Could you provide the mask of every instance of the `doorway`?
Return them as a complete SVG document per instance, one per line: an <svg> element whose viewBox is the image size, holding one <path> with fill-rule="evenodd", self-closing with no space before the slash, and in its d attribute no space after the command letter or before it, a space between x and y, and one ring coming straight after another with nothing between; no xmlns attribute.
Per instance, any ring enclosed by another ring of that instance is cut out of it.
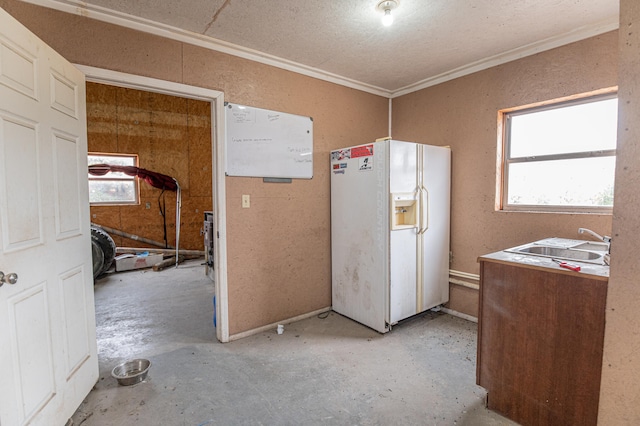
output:
<svg viewBox="0 0 640 426"><path fill-rule="evenodd" d="M172 103L173 98L177 104L188 106L190 101L193 111L201 111L191 117L195 121L201 116L203 103L208 104L208 111L210 118L209 134L211 143L210 150L204 150L211 160L199 159L206 162L200 165L200 169L209 167L210 173L194 173L194 180L210 178L212 181L203 186L211 189L211 199L213 203L210 207L214 213L214 223L215 247L214 252L215 272L214 276L216 301L216 336L219 341L225 342L229 341L226 269L226 215L223 153L224 127L223 111L224 104L223 93L207 89L90 67L76 65L86 76L88 92L95 83L94 89L99 89L104 86L112 86L124 96L128 95L138 99L156 99ZM204 219L203 207L191 207L191 214L199 227ZM146 201L139 206L143 211L158 210L157 202ZM141 120L130 117L132 126L141 128ZM148 152L160 149L159 145L153 148L147 143ZM122 144L120 149L134 149L132 145ZM99 212L92 213L92 221L97 221ZM148 168L153 169L154 161L150 161ZM149 117L148 111L139 118ZM188 237L193 240L190 244L195 243L195 237ZM177 117L169 113L168 118ZM195 219L200 212L202 218ZM88 113L88 123L92 119ZM148 210L146 202L151 203ZM106 148L108 142L104 141ZM130 92L124 91L131 88ZM93 146L98 146L101 142Z"/></svg>

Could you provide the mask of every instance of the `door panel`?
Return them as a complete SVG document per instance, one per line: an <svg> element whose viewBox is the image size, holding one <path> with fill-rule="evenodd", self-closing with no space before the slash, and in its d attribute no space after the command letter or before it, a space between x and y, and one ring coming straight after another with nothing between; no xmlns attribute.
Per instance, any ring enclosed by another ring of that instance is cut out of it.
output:
<svg viewBox="0 0 640 426"><path fill-rule="evenodd" d="M62 304L64 315L64 344L66 356L66 372L65 376L67 380L71 377L75 371L91 356L91 343L87 338L90 334L87 329L87 323L86 318L88 314L86 310L87 300L83 279L84 273L83 268L79 267L61 275L60 278L60 285L62 289Z"/></svg>
<svg viewBox="0 0 640 426"><path fill-rule="evenodd" d="M50 78L51 86L51 107L75 119L79 118L78 91L78 85L71 81L55 70L51 70Z"/></svg>
<svg viewBox="0 0 640 426"><path fill-rule="evenodd" d="M54 183L55 205L57 239L65 238L81 234L81 230L80 226L81 214L80 202L78 189L80 185L77 172L79 166L77 138L57 131L54 135L54 144L53 142L55 178Z"/></svg>
<svg viewBox="0 0 640 426"><path fill-rule="evenodd" d="M27 52L15 44L9 39L0 34L0 63L2 63L2 67L0 67L0 83L36 100L36 56Z"/></svg>
<svg viewBox="0 0 640 426"><path fill-rule="evenodd" d="M84 75L0 8L0 242L0 271L19 275L16 284L3 283L0 288L0 364L8 373L0 382L0 423L4 425L41 424L46 425L65 424L97 381L98 373L91 253L90 244Z"/></svg>
<svg viewBox="0 0 640 426"><path fill-rule="evenodd" d="M38 283L28 291L22 292L9 300L11 340L11 347L14 357L17 361L14 371L14 379L17 384L16 388L17 406L22 419L29 419L51 399L55 393L52 339L50 333L50 317L48 307L47 287L46 283Z"/></svg>
<svg viewBox="0 0 640 426"><path fill-rule="evenodd" d="M41 232L40 184L38 174L39 167L38 144L38 137L36 129L36 123L26 118L8 114L0 110L0 135L2 139L2 145L0 151L0 162L2 169L0 176L0 186L4 196L0 198L0 219L2 223L3 247L5 253L34 246L42 243ZM33 168L24 167L25 163L35 165ZM33 196L24 197L25 192Z"/></svg>

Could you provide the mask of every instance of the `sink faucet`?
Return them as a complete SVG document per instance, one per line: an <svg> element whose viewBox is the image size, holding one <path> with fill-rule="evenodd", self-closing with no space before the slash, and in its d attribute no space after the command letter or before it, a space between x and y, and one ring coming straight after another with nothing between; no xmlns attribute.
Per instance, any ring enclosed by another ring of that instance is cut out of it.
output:
<svg viewBox="0 0 640 426"><path fill-rule="evenodd" d="M578 228L578 233L583 234L583 233L587 233L589 234L598 240L602 241L606 243L607 243L608 247L607 253L610 254L610 249L612 238L609 236L602 236L595 232L589 229L585 228Z"/></svg>
<svg viewBox="0 0 640 426"><path fill-rule="evenodd" d="M612 242L611 241L611 237L607 236L602 236L595 232L589 229L585 228L578 228L578 233L582 234L583 233L587 233L589 234L598 240L608 243Z"/></svg>

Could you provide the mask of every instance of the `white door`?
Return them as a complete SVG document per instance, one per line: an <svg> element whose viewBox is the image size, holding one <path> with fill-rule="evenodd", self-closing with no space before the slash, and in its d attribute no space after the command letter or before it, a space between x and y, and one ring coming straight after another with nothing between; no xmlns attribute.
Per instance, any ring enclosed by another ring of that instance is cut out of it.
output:
<svg viewBox="0 0 640 426"><path fill-rule="evenodd" d="M0 270L5 274L4 283L0 288L0 364L2 371L0 382L0 423L4 426L28 424L60 425L66 422L92 388L98 377L87 180L87 153L84 75L0 8ZM17 274L17 282L9 284L10 273Z"/></svg>

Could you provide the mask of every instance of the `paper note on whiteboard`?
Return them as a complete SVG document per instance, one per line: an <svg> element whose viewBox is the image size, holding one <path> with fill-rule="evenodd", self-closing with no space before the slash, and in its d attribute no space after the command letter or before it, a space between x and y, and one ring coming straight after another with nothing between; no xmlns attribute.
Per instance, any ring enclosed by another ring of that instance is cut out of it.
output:
<svg viewBox="0 0 640 426"><path fill-rule="evenodd" d="M313 175L313 120L309 117L256 108L247 106L227 103L225 109L226 175L234 176L288 178L297 178L310 179Z"/></svg>

